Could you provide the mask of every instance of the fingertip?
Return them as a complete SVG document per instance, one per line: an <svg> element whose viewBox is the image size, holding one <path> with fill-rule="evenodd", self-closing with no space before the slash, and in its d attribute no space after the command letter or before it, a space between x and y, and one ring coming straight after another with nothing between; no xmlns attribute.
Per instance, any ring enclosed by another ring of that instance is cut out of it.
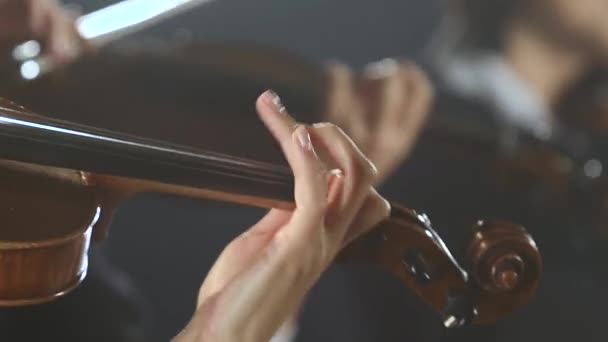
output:
<svg viewBox="0 0 608 342"><path fill-rule="evenodd" d="M256 102L256 107L259 116L265 125L278 140L280 141L288 137L287 133L291 134L296 125L296 121L289 115L280 98L273 90L267 90L259 96Z"/></svg>
<svg viewBox="0 0 608 342"><path fill-rule="evenodd" d="M256 108L261 110L262 109L267 109L266 104L267 106L267 98L271 95L268 93L272 91L270 90L266 90L265 92L261 93L258 97L256 101Z"/></svg>
<svg viewBox="0 0 608 342"><path fill-rule="evenodd" d="M392 207L391 203L385 198L379 195L380 199L379 208L380 216L384 219L389 217L391 213Z"/></svg>
<svg viewBox="0 0 608 342"><path fill-rule="evenodd" d="M374 225L390 216L391 211L392 207L391 203L385 198L381 195L378 192L375 188L371 188L370 193L367 198L362 210L367 212L372 218L370 224L374 224Z"/></svg>
<svg viewBox="0 0 608 342"><path fill-rule="evenodd" d="M262 93L258 98L256 102L256 108L261 111L265 113L274 114L286 112L286 109L281 100L278 94L272 90L269 89Z"/></svg>
<svg viewBox="0 0 608 342"><path fill-rule="evenodd" d="M373 62L364 67L363 71L363 75L366 79L373 80L389 79L399 71L399 65L396 60L390 58L386 58L379 61Z"/></svg>

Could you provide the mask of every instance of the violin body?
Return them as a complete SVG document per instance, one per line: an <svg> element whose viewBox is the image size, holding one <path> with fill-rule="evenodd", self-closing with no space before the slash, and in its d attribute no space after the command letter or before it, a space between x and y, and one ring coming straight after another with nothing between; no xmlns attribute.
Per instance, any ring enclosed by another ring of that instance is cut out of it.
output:
<svg viewBox="0 0 608 342"><path fill-rule="evenodd" d="M0 168L0 185L2 192L0 199L0 208L3 228L0 233L0 306L32 304L51 300L75 288L86 277L87 265L87 255L93 226L97 221L100 209L97 204L97 200L91 189L82 186L82 180L78 172L68 170L53 172L26 167L17 163L2 160Z"/></svg>

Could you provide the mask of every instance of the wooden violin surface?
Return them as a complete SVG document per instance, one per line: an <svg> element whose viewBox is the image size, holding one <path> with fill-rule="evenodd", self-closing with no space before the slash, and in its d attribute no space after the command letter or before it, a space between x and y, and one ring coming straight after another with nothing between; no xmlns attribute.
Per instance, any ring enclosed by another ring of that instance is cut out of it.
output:
<svg viewBox="0 0 608 342"><path fill-rule="evenodd" d="M77 286L86 275L87 265L87 255L92 227L97 218L98 208L94 194L81 184L80 173L71 171L52 174L46 169L29 168L19 163L0 161L0 187L2 191L0 198L0 217L2 224L0 237L0 305L31 304L50 300Z"/></svg>

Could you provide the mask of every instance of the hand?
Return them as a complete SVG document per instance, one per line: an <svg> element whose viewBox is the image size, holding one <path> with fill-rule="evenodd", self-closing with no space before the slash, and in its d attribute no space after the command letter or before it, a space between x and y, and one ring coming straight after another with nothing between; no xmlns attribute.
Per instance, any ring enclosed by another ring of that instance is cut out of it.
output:
<svg viewBox="0 0 608 342"><path fill-rule="evenodd" d="M263 219L227 246L207 276L200 290L196 312L188 325L174 340L179 342L202 341L268 341L281 325L295 314L306 294L344 245L389 215L389 204L370 187L375 178L375 167L340 129L331 124L321 124L308 127L298 124L287 114L276 96L267 91L257 100L257 109L262 120L279 143L294 173L296 207L294 211L271 210ZM326 162L338 166L340 172L328 171L327 164L320 160L320 153L332 159Z"/></svg>
<svg viewBox="0 0 608 342"><path fill-rule="evenodd" d="M433 90L430 82L422 71L412 63L398 63L391 58L368 65L362 77L356 77L347 66L340 64L331 64L327 69L330 81L326 112L326 120L336 124L344 129L366 156L368 156L378 169L378 181L385 179L408 155L414 145L427 116L433 96Z"/></svg>
<svg viewBox="0 0 608 342"><path fill-rule="evenodd" d="M62 8L58 0L0 0L0 59L10 58L13 48L19 44L29 40L36 40L41 44L42 53L56 63L65 63L76 57L82 40L74 25L74 20L70 14Z"/></svg>

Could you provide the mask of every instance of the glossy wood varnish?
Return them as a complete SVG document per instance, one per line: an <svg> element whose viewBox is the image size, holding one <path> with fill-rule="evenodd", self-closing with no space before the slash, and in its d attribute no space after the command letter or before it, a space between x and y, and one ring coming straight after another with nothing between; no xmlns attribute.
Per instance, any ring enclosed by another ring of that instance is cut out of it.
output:
<svg viewBox="0 0 608 342"><path fill-rule="evenodd" d="M0 304L28 304L46 301L61 295L78 285L86 275L87 265L86 254L88 250L92 226L96 219L98 210L95 196L91 189L82 186L79 173L73 171L59 175L50 175L23 168L16 163L0 162L0 218L2 227L0 234Z"/></svg>

